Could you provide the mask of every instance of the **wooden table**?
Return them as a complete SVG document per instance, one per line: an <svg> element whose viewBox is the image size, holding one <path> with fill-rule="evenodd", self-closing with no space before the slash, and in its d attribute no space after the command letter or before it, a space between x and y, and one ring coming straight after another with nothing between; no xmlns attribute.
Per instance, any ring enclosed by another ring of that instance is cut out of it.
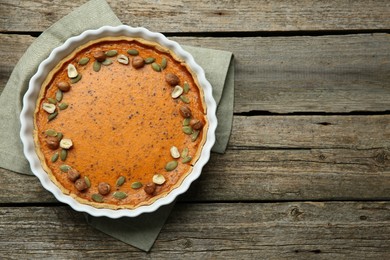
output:
<svg viewBox="0 0 390 260"><path fill-rule="evenodd" d="M317 259L390 259L390 4L388 0L325 1L303 0L268 1L244 0L205 1L175 0L169 1L123 0L107 1L122 22L136 26L144 26L154 31L159 31L182 44L225 50L234 52L236 68L234 118L232 134L226 155L213 154L201 177L177 203L150 253L145 253L110 237L88 226L81 214L56 201L52 195L42 188L37 178L0 169L0 258L22 259L63 258L70 259L123 258L280 259L288 258ZM42 31L85 1L26 1L0 0L0 91L2 91L15 64L27 48Z"/></svg>

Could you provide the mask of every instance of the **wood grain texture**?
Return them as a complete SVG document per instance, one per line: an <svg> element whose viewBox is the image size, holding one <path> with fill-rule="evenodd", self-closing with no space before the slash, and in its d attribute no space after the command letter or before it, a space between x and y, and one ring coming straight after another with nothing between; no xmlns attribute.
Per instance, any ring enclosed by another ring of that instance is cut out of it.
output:
<svg viewBox="0 0 390 260"><path fill-rule="evenodd" d="M170 32L252 32L287 31L366 30L390 29L390 6L387 0L366 1L364 0L350 1L334 0L330 1L298 0L287 1L283 0L273 1L242 0L204 1L177 0L173 1L153 1L135 0L130 2L123 0L107 0L115 13L122 22L134 26L142 26L155 31ZM88 1L85 0L69 1L65 2L58 0L52 1L44 0L26 1L0 0L0 7L0 31L42 31L77 7ZM30 19L20 19L26 16Z"/></svg>
<svg viewBox="0 0 390 260"><path fill-rule="evenodd" d="M87 225L82 214L71 210L67 207L0 207L0 253L4 259L54 259L97 259L103 256L109 259L127 258L148 259L152 258L165 259L181 258L202 259L237 259L238 254L243 259L280 259L303 258L327 259L332 258L341 259L384 259L390 256L389 246L390 238L390 202L288 202L284 203L256 204L248 203L233 204L229 203L200 204L196 203L189 204L183 203L176 204L162 231L154 245L152 252L147 254L95 230Z"/></svg>
<svg viewBox="0 0 390 260"><path fill-rule="evenodd" d="M275 113L316 112L347 113L353 111L390 111L390 37L385 34L371 34L357 35L323 36L319 37L269 37L223 38L171 37L182 44L225 50L233 52L235 57L235 102L234 111L237 113L253 111L263 111ZM6 58L0 60L0 92L4 86L14 66L25 50L32 42L34 38L30 36L0 34L0 46Z"/></svg>
<svg viewBox="0 0 390 260"><path fill-rule="evenodd" d="M390 116L257 116L248 117L234 116L233 131L227 153L223 155L213 154L201 177L181 199L185 201L256 201L281 200L390 199ZM39 202L55 202L54 197L43 189L36 178L21 175L0 168L0 176L5 186L0 190L0 201L6 203Z"/></svg>

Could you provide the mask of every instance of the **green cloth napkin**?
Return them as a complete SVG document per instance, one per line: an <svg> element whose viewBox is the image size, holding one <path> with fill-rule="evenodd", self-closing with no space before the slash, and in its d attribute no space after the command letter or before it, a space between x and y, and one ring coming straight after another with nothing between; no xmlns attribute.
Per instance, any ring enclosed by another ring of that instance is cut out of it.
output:
<svg viewBox="0 0 390 260"><path fill-rule="evenodd" d="M105 0L91 0L58 21L40 35L27 50L15 67L0 97L0 167L24 174L32 174L28 163L23 154L23 150L19 135L20 129L19 115L22 108L22 100L30 79L35 73L39 64L48 57L52 49L62 44L67 38L77 35L88 29L96 29L105 25L110 25L114 26L122 24ZM234 92L234 71L232 53L224 51L187 46L182 46L190 52L199 65L205 70L206 76L213 87L213 94L218 106L217 110L218 126L216 132L216 143L212 150L221 154L225 151L230 135L232 125ZM85 214L88 223L99 230L129 244L146 251L150 250L174 204L174 202L152 213L144 214L135 218L129 218L111 219L103 217L93 217Z"/></svg>

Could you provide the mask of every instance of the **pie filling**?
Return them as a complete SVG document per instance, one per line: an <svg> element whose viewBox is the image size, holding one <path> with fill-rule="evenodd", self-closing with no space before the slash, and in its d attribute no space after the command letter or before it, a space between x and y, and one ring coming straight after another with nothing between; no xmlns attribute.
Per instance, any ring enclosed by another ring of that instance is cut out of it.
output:
<svg viewBox="0 0 390 260"><path fill-rule="evenodd" d="M108 37L86 43L75 50L65 58L51 71L41 87L34 116L34 139L38 156L44 169L52 180L63 192L73 197L80 202L100 208L134 208L152 203L157 199L166 195L181 184L184 179L192 170L192 166L198 159L205 140L208 126L203 93L193 73L185 63L169 50L155 43L136 38L122 37Z"/></svg>

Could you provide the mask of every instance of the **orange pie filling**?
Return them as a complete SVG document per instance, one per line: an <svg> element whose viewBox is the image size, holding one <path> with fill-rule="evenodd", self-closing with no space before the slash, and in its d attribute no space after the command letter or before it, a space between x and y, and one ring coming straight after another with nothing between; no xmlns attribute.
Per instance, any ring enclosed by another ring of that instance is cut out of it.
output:
<svg viewBox="0 0 390 260"><path fill-rule="evenodd" d="M173 189L181 184L184 179L192 170L192 166L198 159L205 140L208 126L203 92L189 67L173 53L160 45L137 38L121 37L107 37L86 44L78 48L65 58L51 71L41 87L34 116L34 138L37 153L44 169L52 180L63 192L73 197L80 202L100 208L135 208L141 205L147 205L159 198L165 196Z"/></svg>

